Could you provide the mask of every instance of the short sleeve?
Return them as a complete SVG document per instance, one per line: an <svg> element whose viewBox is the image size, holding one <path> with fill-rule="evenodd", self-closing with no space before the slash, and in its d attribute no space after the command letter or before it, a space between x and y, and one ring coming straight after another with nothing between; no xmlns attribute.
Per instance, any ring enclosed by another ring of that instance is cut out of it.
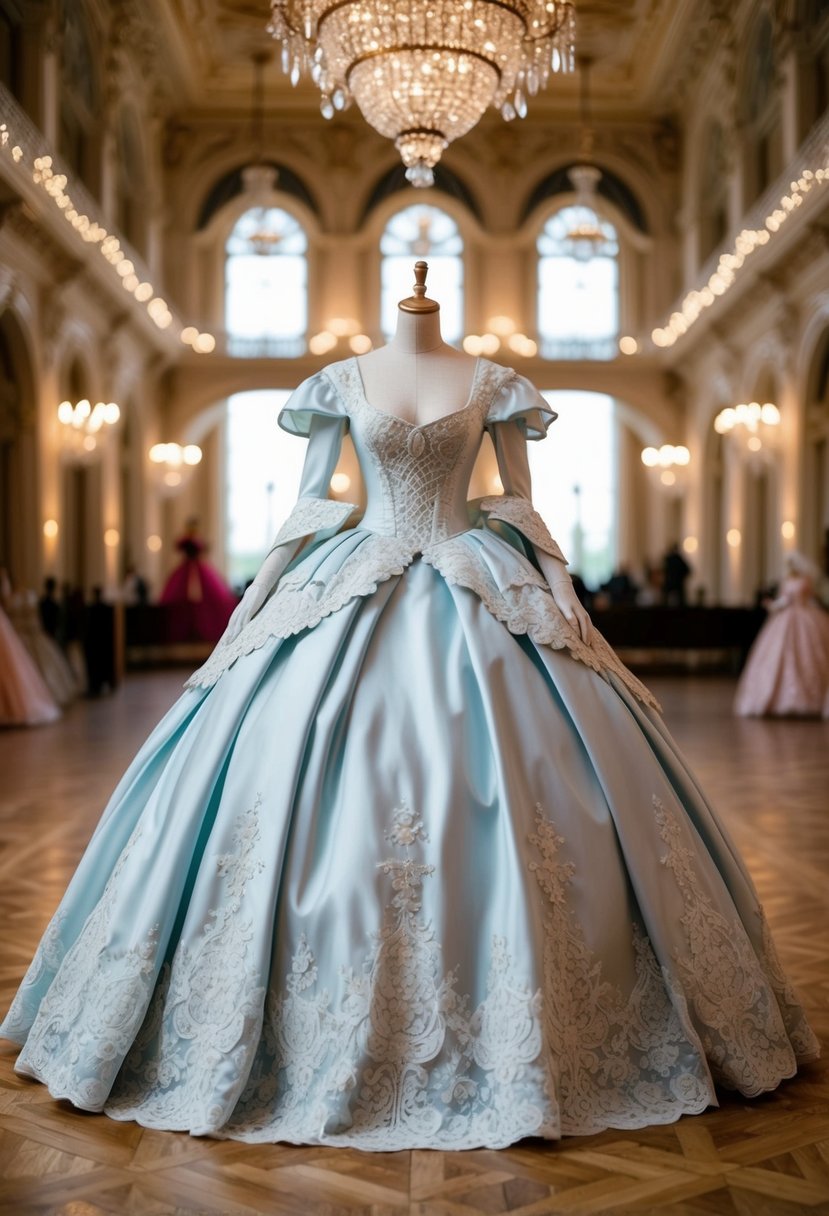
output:
<svg viewBox="0 0 829 1216"><path fill-rule="evenodd" d="M278 419L279 426L290 434L302 437L309 437L311 432L311 423L314 416L347 422L347 414L344 405L331 380L323 371L304 380L295 390L279 414Z"/></svg>
<svg viewBox="0 0 829 1216"><path fill-rule="evenodd" d="M556 413L528 379L518 374L509 378L496 394L491 405L485 424L488 427L498 423L513 421L519 423L524 431L527 440L539 440L544 438L548 428L557 417Z"/></svg>

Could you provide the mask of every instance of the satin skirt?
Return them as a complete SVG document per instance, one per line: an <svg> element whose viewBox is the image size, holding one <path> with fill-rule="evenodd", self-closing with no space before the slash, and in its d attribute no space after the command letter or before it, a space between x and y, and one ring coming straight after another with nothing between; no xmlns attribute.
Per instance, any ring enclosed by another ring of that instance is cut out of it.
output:
<svg viewBox="0 0 829 1216"><path fill-rule="evenodd" d="M527 1136L556 1137L672 1121L716 1103L716 1084L754 1095L774 1087L819 1049L779 965L750 877L657 714L568 655L511 635L469 590L446 584L437 570L417 560L405 573L290 639L274 640L235 663L211 689L189 689L156 728L117 788L0 1031L23 1045L16 1068L81 1107L153 1127L245 1140L357 1146L369 1150L501 1147Z"/></svg>

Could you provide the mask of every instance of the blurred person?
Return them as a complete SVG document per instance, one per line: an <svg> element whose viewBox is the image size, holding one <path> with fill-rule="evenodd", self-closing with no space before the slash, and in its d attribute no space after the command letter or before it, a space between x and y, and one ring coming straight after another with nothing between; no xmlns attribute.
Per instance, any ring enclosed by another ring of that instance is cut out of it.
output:
<svg viewBox="0 0 829 1216"><path fill-rule="evenodd" d="M38 603L39 612L42 625L45 632L49 637L56 639L59 631L61 610L57 595L57 580L49 575L44 581L44 591Z"/></svg>
<svg viewBox="0 0 829 1216"><path fill-rule="evenodd" d="M686 606L686 582L691 573L691 567L681 553L678 542L673 542L664 557L662 564L663 584L662 589L663 603L669 606Z"/></svg>
<svg viewBox="0 0 829 1216"><path fill-rule="evenodd" d="M175 609L170 630L172 641L201 640L215 642L222 636L238 600L217 570L202 557L208 547L198 534L198 523L194 517L187 521L184 534L176 541L176 547L183 555L182 560L169 576L159 599L159 603Z"/></svg>
<svg viewBox="0 0 829 1216"><path fill-rule="evenodd" d="M61 716L61 712L5 610L10 598L10 583L4 570L0 570L0 726L5 727L42 725L55 721Z"/></svg>
<svg viewBox="0 0 829 1216"><path fill-rule="evenodd" d="M802 554L795 552L787 557L786 572L775 598L764 601L769 615L754 643L739 681L733 709L738 716L829 716L829 617L817 600L816 589L820 574L819 568Z"/></svg>
<svg viewBox="0 0 829 1216"><path fill-rule="evenodd" d="M32 590L18 590L9 595L7 605L8 615L19 637L39 671L55 702L61 706L65 706L75 699L79 691L75 675L64 653L53 637L49 635L43 627L37 594Z"/></svg>

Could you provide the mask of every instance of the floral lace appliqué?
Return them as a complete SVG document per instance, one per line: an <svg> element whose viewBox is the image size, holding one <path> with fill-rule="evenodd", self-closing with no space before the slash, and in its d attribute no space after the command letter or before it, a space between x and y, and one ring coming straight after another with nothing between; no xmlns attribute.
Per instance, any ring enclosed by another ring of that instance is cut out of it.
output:
<svg viewBox="0 0 829 1216"><path fill-rule="evenodd" d="M678 817L655 795L652 801L659 832L669 851L660 860L673 874L685 908L681 919L688 945L687 952L675 953L679 983L696 1019L713 1074L719 1083L752 1097L776 1086L781 1079L796 1072L796 1058L771 983L738 915L728 917L719 910L697 874L693 851L686 846ZM794 1027L803 1037L802 1013ZM791 1005L794 996L783 993L785 1004ZM808 1055L813 1044L806 1042Z"/></svg>
<svg viewBox="0 0 829 1216"><path fill-rule="evenodd" d="M544 928L544 1028L547 1047L553 1057L563 1134L591 1134L607 1127L635 1127L672 1121L681 1114L701 1111L715 1099L695 1034L682 1024L672 1004L650 942L638 925L631 926L632 985L627 992L603 979L602 964L591 951L572 908L570 891L575 875L575 864L559 860L559 853L565 842L538 806L536 810L536 830L529 838L541 857L529 865L548 904Z"/></svg>
<svg viewBox="0 0 829 1216"><path fill-rule="evenodd" d="M541 1053L540 995L518 979L504 938L493 937L486 993L474 1012L457 990L457 971L443 972L440 948L430 923L422 918L423 884L435 867L410 855L415 846L429 844L422 818L403 804L394 810L385 839L407 855L378 862L378 871L390 879L391 895L382 928L360 971L343 970L343 998L335 1007L327 990L316 991L317 964L304 935L297 944L283 992L271 993L261 1045L246 1089L224 1134L246 1140L324 1141L381 1150L440 1144L457 1149L478 1144L504 1145L528 1134L552 1134L555 1124L545 1071L537 1062Z"/></svg>
<svg viewBox="0 0 829 1216"><path fill-rule="evenodd" d="M149 1126L189 1129L195 1133L209 1131L227 1121L235 1105L260 1035L265 992L251 944L254 939L254 908L247 905L248 890L265 867L259 856L262 800L258 795L253 805L235 818L230 849L214 856L223 900L209 913L198 939L189 947L183 937L170 963L165 964L148 1013L127 1057L106 1107L107 1113L118 1119L136 1119Z"/></svg>
<svg viewBox="0 0 829 1216"><path fill-rule="evenodd" d="M128 945L115 944L110 933L115 920L125 915L123 907L116 909L122 872L143 831L140 823L122 852L99 901L78 936L66 952L43 999L16 1065L18 1071L43 1079L55 1097L65 1097L81 1108L98 1111L103 1106L121 1063L138 1030L152 992L157 969L158 931L156 926L140 940ZM58 948L51 934L49 949L57 962ZM58 933L61 923L53 922Z"/></svg>

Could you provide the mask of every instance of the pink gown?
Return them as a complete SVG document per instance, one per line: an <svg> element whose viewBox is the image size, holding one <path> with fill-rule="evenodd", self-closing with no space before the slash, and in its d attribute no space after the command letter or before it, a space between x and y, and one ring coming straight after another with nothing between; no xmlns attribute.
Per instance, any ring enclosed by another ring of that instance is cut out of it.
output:
<svg viewBox="0 0 829 1216"><path fill-rule="evenodd" d="M159 602L173 607L170 626L170 640L174 642L195 641L216 642L222 635L238 600L217 571L201 557L206 545L189 534L176 541L176 546L184 555L183 560L171 573L162 591Z"/></svg>
<svg viewBox="0 0 829 1216"><path fill-rule="evenodd" d="M737 688L734 709L738 716L829 715L829 616L816 601L812 580L805 574L796 574L785 578L768 617L751 650Z"/></svg>
<svg viewBox="0 0 829 1216"><path fill-rule="evenodd" d="M7 615L0 606L0 726L32 726L52 722L60 717L60 710L49 691L34 662L16 633Z"/></svg>

